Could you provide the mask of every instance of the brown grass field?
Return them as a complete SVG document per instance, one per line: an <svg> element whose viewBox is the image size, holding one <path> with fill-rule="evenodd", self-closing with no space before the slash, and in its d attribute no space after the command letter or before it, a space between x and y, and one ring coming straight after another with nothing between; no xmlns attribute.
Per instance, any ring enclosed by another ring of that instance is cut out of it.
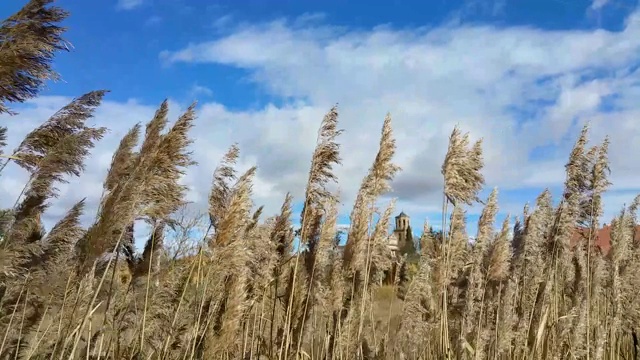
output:
<svg viewBox="0 0 640 360"><path fill-rule="evenodd" d="M332 169L340 163L338 108L330 109L319 125L317 146L312 156L300 224L292 224L292 196L285 197L279 215L260 221L261 209L252 202L252 181L256 168L238 174L235 168L240 149L232 146L214 173L209 198L208 230L190 256L167 256L167 229L176 226L174 214L184 205L185 187L177 182L187 167L194 165L187 150L195 115L195 105L171 123L165 101L145 126L133 126L115 150L100 205L94 222L86 229L79 222L85 203L77 202L55 226L45 231L40 220L50 200L57 196L56 185L70 176L81 176L86 157L107 129L86 125L106 91L93 91L77 98L29 133L15 150L2 152L8 130L0 125L0 173L10 161L31 174L19 200L3 199L0 221L0 359L590 359L638 359L635 325L640 319L640 252L636 230L639 196L610 223L610 249L604 254L596 243L603 213L601 199L608 186L608 141L589 147L587 127L579 134L567 162L564 192L557 206L547 190L511 225L507 219L496 233L497 190L485 200L476 241L470 244L466 231L465 207L475 204L484 185L482 141L473 143L457 127L452 131L446 157L442 160L444 236L436 240L426 230L420 241L419 261L410 263L390 252L386 244L394 201L385 208L377 208L399 169L394 163L395 144L390 115L383 120L378 152L363 180L351 212L347 243L342 252L335 241L338 197L327 186L337 180ZM68 14L45 0L32 0L0 25L0 113L12 112L11 105L36 97L45 82L58 76L50 67L56 52L66 49L63 28L57 26ZM134 248L133 223L144 219L154 229L140 255ZM295 236L303 243L302 252L293 251ZM395 267L399 269L390 281L382 281Z"/></svg>

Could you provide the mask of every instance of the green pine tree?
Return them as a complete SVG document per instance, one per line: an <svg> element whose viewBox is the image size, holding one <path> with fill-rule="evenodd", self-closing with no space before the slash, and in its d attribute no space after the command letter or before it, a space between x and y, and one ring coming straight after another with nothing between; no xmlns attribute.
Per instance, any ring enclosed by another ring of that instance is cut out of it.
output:
<svg viewBox="0 0 640 360"><path fill-rule="evenodd" d="M416 249L412 231L411 226L409 225L406 230L405 237L405 242L401 251L402 254L407 254L409 258L416 254Z"/></svg>

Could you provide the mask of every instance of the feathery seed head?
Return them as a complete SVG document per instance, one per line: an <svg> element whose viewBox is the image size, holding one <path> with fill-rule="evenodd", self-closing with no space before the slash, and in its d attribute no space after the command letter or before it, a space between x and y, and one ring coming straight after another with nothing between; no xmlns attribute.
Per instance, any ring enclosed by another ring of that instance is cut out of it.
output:
<svg viewBox="0 0 640 360"><path fill-rule="evenodd" d="M484 184L484 177L480 172L484 165L482 153L482 140L479 140L468 150L469 140L469 134L462 135L457 125L453 130L450 136L448 150L441 169L444 179L445 186L444 191L447 198L455 205L461 202L470 205L475 201L480 201L477 194Z"/></svg>
<svg viewBox="0 0 640 360"><path fill-rule="evenodd" d="M231 191L231 187L230 183L236 179L236 172L234 168L235 165L239 156L239 149L237 144L233 144L224 156L220 165L214 170L212 185L209 198L209 212L211 224L214 229L217 229L220 220L229 205Z"/></svg>
<svg viewBox="0 0 640 360"><path fill-rule="evenodd" d="M112 162L103 185L105 190L112 191L116 184L117 184L130 175L136 155L133 151L133 148L138 144L141 128L141 124L137 122L125 135L122 139L112 158Z"/></svg>
<svg viewBox="0 0 640 360"><path fill-rule="evenodd" d="M510 227L508 215L503 222L501 231L500 232L491 245L490 253L487 262L487 276L490 281L504 281L509 275L511 255L511 247L509 243L509 231Z"/></svg>
<svg viewBox="0 0 640 360"><path fill-rule="evenodd" d="M18 11L0 24L0 58L2 62L0 69L0 113L16 114L6 106L6 102L23 102L36 96L46 81L50 79L56 80L59 76L50 66L56 52L63 50L68 50L68 43L61 37L66 29L58 25L69 15L66 11L58 7L47 7L54 0L31 0Z"/></svg>

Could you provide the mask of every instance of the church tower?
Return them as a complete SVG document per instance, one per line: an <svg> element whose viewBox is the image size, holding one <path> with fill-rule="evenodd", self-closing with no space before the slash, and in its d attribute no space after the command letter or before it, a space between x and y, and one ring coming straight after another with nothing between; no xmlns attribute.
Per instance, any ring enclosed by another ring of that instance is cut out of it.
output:
<svg viewBox="0 0 640 360"><path fill-rule="evenodd" d="M410 217L402 211L400 214L395 217L395 228L389 240L390 241L389 248L396 256L401 256L407 250L407 235L411 233L410 226ZM399 270L397 262L394 262L390 271L386 273L384 283L389 284L393 284ZM412 237L409 241L413 241Z"/></svg>
<svg viewBox="0 0 640 360"><path fill-rule="evenodd" d="M410 225L410 217L403 212L402 212L397 216L395 218L395 226L394 233L398 241L398 248L403 249L406 243L407 237L407 230Z"/></svg>

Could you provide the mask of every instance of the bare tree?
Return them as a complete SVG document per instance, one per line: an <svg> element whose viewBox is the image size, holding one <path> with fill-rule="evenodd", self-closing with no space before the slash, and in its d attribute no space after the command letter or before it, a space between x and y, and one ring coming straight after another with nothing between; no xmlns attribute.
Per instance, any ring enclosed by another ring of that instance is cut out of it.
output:
<svg viewBox="0 0 640 360"><path fill-rule="evenodd" d="M205 213L191 209L188 205L184 205L174 214L168 222L169 226L167 230L166 241L165 245L167 257L170 261L174 261L178 259L196 253L198 245L203 239L208 227L208 219Z"/></svg>

